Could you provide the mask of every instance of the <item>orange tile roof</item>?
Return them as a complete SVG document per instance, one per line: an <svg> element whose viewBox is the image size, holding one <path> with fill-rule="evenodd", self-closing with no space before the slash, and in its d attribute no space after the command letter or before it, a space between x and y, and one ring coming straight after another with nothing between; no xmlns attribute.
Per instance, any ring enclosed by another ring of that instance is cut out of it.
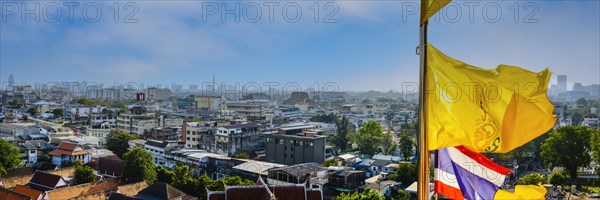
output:
<svg viewBox="0 0 600 200"><path fill-rule="evenodd" d="M0 187L0 199L20 200L31 200L31 198L25 195L11 191L7 189Z"/></svg>
<svg viewBox="0 0 600 200"><path fill-rule="evenodd" d="M25 187L21 185L17 185L14 189L13 191L30 197L33 199L38 199L42 193L41 191L30 188Z"/></svg>
<svg viewBox="0 0 600 200"><path fill-rule="evenodd" d="M84 150L76 151L75 152L61 149L56 149L52 151L47 154L55 156L68 155L72 156L77 155L83 155L88 154L90 153Z"/></svg>
<svg viewBox="0 0 600 200"><path fill-rule="evenodd" d="M68 199L80 196L83 196L102 192L106 193L117 190L117 187L123 183L117 179L111 179L113 180L108 180L100 182L94 183L90 183L73 186L47 191L46 194L49 199Z"/></svg>
<svg viewBox="0 0 600 200"><path fill-rule="evenodd" d="M62 141L59 145L59 147L57 148L61 149L73 151L79 144L77 143L65 142L67 141Z"/></svg>
<svg viewBox="0 0 600 200"><path fill-rule="evenodd" d="M142 181L140 182L123 185L118 187L118 192L125 195L130 196L134 196L142 190L149 186L146 181Z"/></svg>

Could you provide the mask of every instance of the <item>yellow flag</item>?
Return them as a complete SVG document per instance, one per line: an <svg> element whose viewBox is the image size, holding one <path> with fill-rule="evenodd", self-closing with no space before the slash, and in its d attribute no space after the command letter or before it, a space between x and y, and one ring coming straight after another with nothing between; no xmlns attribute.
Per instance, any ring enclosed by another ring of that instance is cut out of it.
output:
<svg viewBox="0 0 600 200"><path fill-rule="evenodd" d="M545 198L546 190L543 186L539 185L540 186L532 185L517 185L513 193L503 190L498 190L494 196L494 200L544 200Z"/></svg>
<svg viewBox="0 0 600 200"><path fill-rule="evenodd" d="M548 84L551 74L547 69L537 73L531 72L515 66L500 65L495 69L484 69L472 66L447 56L429 44L427 48L426 99L426 129L428 136L428 149L433 150L446 147L463 145L475 151L504 153L512 150L532 140L551 129L555 123L556 117L553 113L554 106L548 99L546 94Z"/></svg>
<svg viewBox="0 0 600 200"><path fill-rule="evenodd" d="M452 1L450 0L421 0L421 15L420 25L424 24L427 20L437 12L446 5Z"/></svg>

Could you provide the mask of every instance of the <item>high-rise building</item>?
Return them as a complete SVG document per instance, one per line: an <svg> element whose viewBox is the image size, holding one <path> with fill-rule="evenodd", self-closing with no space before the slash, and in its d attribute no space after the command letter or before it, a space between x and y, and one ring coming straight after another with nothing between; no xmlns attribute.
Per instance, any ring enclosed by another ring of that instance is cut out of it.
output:
<svg viewBox="0 0 600 200"><path fill-rule="evenodd" d="M565 75L558 75L557 78L558 87L558 91L559 93L563 93L567 91L567 76Z"/></svg>
<svg viewBox="0 0 600 200"><path fill-rule="evenodd" d="M9 87L13 87L14 85L14 77L11 73L11 75L9 75L8 81L8 85Z"/></svg>

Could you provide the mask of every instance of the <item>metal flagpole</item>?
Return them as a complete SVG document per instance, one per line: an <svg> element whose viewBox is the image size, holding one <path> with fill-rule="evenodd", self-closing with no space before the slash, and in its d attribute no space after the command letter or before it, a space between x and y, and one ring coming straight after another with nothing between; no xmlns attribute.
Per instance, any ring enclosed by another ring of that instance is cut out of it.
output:
<svg viewBox="0 0 600 200"><path fill-rule="evenodd" d="M420 81L419 88L420 86L419 97L419 117L418 121L419 125L418 148L418 178L417 199L422 200L429 199L429 154L427 140L426 125L425 120L427 119L426 104L426 72L427 68L426 66L427 58L426 60L427 50L427 22L426 22L420 26L420 42L419 46L420 64Z"/></svg>

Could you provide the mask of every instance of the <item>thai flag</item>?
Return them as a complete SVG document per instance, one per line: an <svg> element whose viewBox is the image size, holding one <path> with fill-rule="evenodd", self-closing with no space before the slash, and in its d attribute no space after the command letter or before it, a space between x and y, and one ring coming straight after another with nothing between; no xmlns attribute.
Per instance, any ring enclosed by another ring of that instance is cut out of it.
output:
<svg viewBox="0 0 600 200"><path fill-rule="evenodd" d="M451 199L488 200L494 199L496 193L503 183L507 174L512 171L495 163L486 157L463 146L458 146L441 149L437 151L435 166L435 192L441 194Z"/></svg>

